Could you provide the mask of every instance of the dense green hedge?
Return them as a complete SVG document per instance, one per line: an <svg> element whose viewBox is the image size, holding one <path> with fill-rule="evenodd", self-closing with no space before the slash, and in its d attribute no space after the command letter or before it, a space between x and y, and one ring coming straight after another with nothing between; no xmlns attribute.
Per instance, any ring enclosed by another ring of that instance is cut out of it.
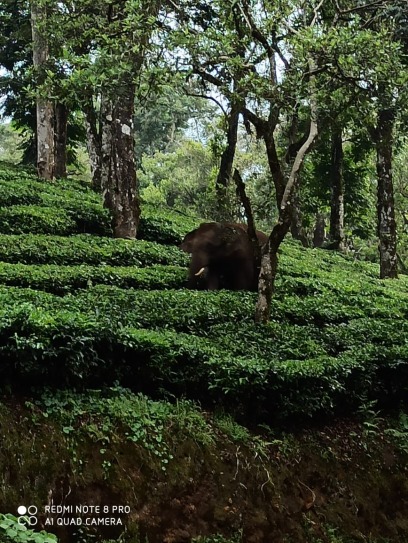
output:
<svg viewBox="0 0 408 543"><path fill-rule="evenodd" d="M75 266L42 265L9 264L0 262L0 284L13 286L28 287L57 294L65 294L78 289L88 288L93 285L102 284L117 286L123 288L153 289L182 288L186 282L187 274L185 269L174 266L164 266L158 265L145 268L79 265Z"/></svg>
<svg viewBox="0 0 408 543"><path fill-rule="evenodd" d="M16 205L0 208L0 234L22 234L29 233L44 234L67 235L86 232L98 235L110 235L110 230L108 213L99 205L78 201L74 206L72 202L63 206L61 198L48 200L49 208L43 204L39 205Z"/></svg>
<svg viewBox="0 0 408 543"><path fill-rule="evenodd" d="M17 384L46 384L56 386L100 386L118 381L137 390L157 397L161 391L177 395L183 394L209 405L218 404L255 420L266 420L349 412L368 399L378 399L382 404L393 405L407 397L408 379L408 324L406 319L392 319L393 308L389 307L390 317L373 321L367 318L330 326L319 327L312 324L297 327L284 322L272 322L265 328L251 323L254 298L251 294L222 292L210 293L179 291L156 292L136 291L101 286L92 288L77 295L60 298L44 293L34 293L24 289L0 288L0 380ZM275 310L283 309L284 305L276 301Z"/></svg>
<svg viewBox="0 0 408 543"><path fill-rule="evenodd" d="M48 208L41 206L36 206L17 205L0 209L0 233L5 234L14 234L33 233L67 235L77 232L77 224L65 210L56 208Z"/></svg>
<svg viewBox="0 0 408 543"><path fill-rule="evenodd" d="M0 261L12 263L31 264L48 264L71 265L79 264L121 266L149 266L155 264L163 264L181 266L188 266L188 256L176 247L161 245L153 242L116 239L86 235L77 235L68 237L47 235L36 235L9 235L0 237Z"/></svg>
<svg viewBox="0 0 408 543"><path fill-rule="evenodd" d="M74 233L88 232L99 235L109 235L111 232L109 214L101 205L101 197L92 191L89 185L76 180L60 180L53 182L40 180L34 175L22 170L17 172L0 164L0 232L8 234L31 233L52 233L62 235Z"/></svg>

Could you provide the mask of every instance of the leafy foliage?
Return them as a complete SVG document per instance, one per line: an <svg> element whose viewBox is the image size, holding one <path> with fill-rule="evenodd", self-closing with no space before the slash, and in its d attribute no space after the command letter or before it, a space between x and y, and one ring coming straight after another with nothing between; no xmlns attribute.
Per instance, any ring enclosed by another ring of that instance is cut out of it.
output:
<svg viewBox="0 0 408 543"><path fill-rule="evenodd" d="M58 541L56 536L45 531L37 532L27 528L24 524L20 524L15 516L8 514L5 515L0 513L0 541L3 543L55 543Z"/></svg>
<svg viewBox="0 0 408 543"><path fill-rule="evenodd" d="M141 269L128 267L96 266L77 265L73 266L8 264L0 262L0 283L6 285L25 287L41 290L57 294L65 294L78 289L83 289L96 284L105 284L118 286L124 288L156 289L177 288L183 287L187 276L186 270L175 266L162 266L158 265Z"/></svg>
<svg viewBox="0 0 408 543"><path fill-rule="evenodd" d="M288 299L275 302L274 314L278 320L263 330L251 323L250 311L254 296L235 293L161 292L160 297L155 292L125 291L110 287L94 287L82 294L62 299L21 289L1 289L2 309L0 323L2 350L2 378L5 382L16 379L20 382L81 385L110 384L116 379L138 390L155 394L160 387L176 395L185 394L206 403L215 401L256 419L284 418L343 411L356 408L360 397L380 398L383 403L392 403L403 398L406 392L401 383L406 382L408 351L404 340L408 300L402 302L388 292L376 302L381 309L376 322L358 315L364 313L365 296L351 298L351 306L333 307L333 299L319 293L320 302L304 305L294 318L304 323L294 328L292 324L295 307L287 308ZM396 332L395 319L399 311L401 321ZM324 310L331 306L331 314ZM354 308L360 301L364 305Z"/></svg>
<svg viewBox="0 0 408 543"><path fill-rule="evenodd" d="M3 236L0 246L0 260L4 262L27 264L38 264L73 265L80 264L97 266L97 265L120 266L149 266L156 264L187 266L188 256L176 247L161 245L156 242L115 239L85 235L78 235L66 237L62 236L26 234L27 235L11 235Z"/></svg>

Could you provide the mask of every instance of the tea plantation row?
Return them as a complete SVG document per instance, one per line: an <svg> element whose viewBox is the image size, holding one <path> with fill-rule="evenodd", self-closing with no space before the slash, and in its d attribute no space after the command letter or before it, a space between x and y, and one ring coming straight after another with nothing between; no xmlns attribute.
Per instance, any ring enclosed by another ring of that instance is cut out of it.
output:
<svg viewBox="0 0 408 543"><path fill-rule="evenodd" d="M259 421L296 416L311 416L349 411L368 399L378 399L385 405L395 405L405 397L408 374L407 320L386 319L354 319L350 323L319 327L312 324L296 326L288 322L273 322L265 328L251 323L254 296L223 292L217 293L191 293L184 291L148 292L96 286L75 296L58 297L29 290L1 287L0 294L1 381L17 386L37 385L91 387L119 382L155 397L162 394L185 395L211 406L218 405ZM274 311L284 317L284 301L275 301Z"/></svg>

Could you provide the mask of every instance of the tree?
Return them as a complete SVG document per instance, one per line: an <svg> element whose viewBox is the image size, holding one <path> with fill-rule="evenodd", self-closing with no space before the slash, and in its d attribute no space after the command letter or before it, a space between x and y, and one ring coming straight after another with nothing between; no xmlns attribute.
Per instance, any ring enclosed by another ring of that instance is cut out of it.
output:
<svg viewBox="0 0 408 543"><path fill-rule="evenodd" d="M67 77L57 79L51 75L45 84L49 92L64 98L64 103L75 102L82 108L86 117L88 141L95 186L100 186L103 193L104 203L111 213L114 236L132 238L136 237L140 213L134 151L134 128L133 121L136 93L143 70L150 41L156 27L160 3L143 0L131 0L111 2L83 0L75 3L65 2L54 3L47 0L51 13L48 19L49 29L56 44L54 52L62 51L55 61Z"/></svg>
<svg viewBox="0 0 408 543"><path fill-rule="evenodd" d="M165 205L202 217L213 218L216 201L214 186L214 174L213 161L210 150L201 143L184 139L181 140L177 149L172 152L156 152L153 156L143 156L143 169L139 173L140 186L142 199L148 203Z"/></svg>
<svg viewBox="0 0 408 543"><path fill-rule="evenodd" d="M37 96L36 103L36 112L37 156L37 170L39 177L50 180L54 178L54 110L53 105L50 99L42 96ZM44 72L49 56L49 49L48 44L44 30L47 13L46 7L41 4L38 0L32 0L31 5L32 36L33 38L33 64L38 83L41 84L44 79Z"/></svg>
<svg viewBox="0 0 408 543"><path fill-rule="evenodd" d="M326 37L327 41L325 51L327 68L349 94L354 94L353 108L357 109L360 121L364 118L364 125L370 134L376 150L377 159L376 163L378 184L377 197L377 229L379 241L380 263L380 276L392 278L397 276L397 242L392 175L393 127L397 111L405 106L404 89L406 88L407 72L403 62L402 47L398 40L398 26L397 19L392 12L398 2L392 7L386 2L362 2L357 5L345 1L336 4L336 18L340 22L338 32L351 38L346 47L343 39L340 43L337 36ZM354 29L354 37L350 33L350 29Z"/></svg>
<svg viewBox="0 0 408 543"><path fill-rule="evenodd" d="M3 69L0 78L0 94L3 98L1 104L1 108L5 116L13 118L13 125L21 132L22 163L35 165L37 161L36 114L36 101L39 82L38 75L34 78L33 67L32 35L30 5L27 0L4 0L0 6L0 25L3 31L0 41L0 65ZM77 159L76 147L85 141L85 134L82 120L74 104L67 110L66 103L56 102L54 110L54 139L55 177L62 177L66 175L67 164L75 164ZM60 62L51 64L51 59L56 56L51 50L46 67L49 73L53 73L55 77L65 77L60 67ZM48 44L49 50L53 45L48 38Z"/></svg>
<svg viewBox="0 0 408 543"><path fill-rule="evenodd" d="M21 161L21 157L22 153L20 145L21 145L21 135L16 131L11 123L0 123L0 160L1 160L15 164L17 164Z"/></svg>

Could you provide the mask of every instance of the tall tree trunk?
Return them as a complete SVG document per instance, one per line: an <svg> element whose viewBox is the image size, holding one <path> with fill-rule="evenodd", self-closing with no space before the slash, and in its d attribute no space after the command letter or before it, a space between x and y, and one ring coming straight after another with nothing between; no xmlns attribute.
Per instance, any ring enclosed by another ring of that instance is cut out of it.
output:
<svg viewBox="0 0 408 543"><path fill-rule="evenodd" d="M68 109L63 103L57 103L55 109L55 178L63 178L67 177L67 135L68 113L69 115Z"/></svg>
<svg viewBox="0 0 408 543"><path fill-rule="evenodd" d="M99 193L102 192L102 136L98 116L93 105L92 100L90 100L84 108L87 140L87 147L90 163L92 186L95 191ZM102 110L99 116L103 117ZM102 97L102 103L105 103Z"/></svg>
<svg viewBox="0 0 408 543"><path fill-rule="evenodd" d="M37 140L37 169L39 177L50 180L54 178L54 112L52 102L38 96L36 104ZM38 81L43 80L42 74L42 70L49 56L48 45L44 30L41 26L45 21L47 16L45 7L33 0L31 3L31 17L33 48L33 63L35 71L38 75Z"/></svg>
<svg viewBox="0 0 408 543"><path fill-rule="evenodd" d="M103 119L104 127L102 135L102 181L104 204L111 212L114 237L134 239L137 235L140 213L139 200L137 192L137 184L134 151L133 115L134 111L135 88L133 84L121 87L122 92L113 100L105 101L103 109Z"/></svg>
<svg viewBox="0 0 408 543"><path fill-rule="evenodd" d="M392 135L393 126L395 115L393 110L389 109L382 109L378 113L376 132L376 144L377 160L376 164L378 181L377 200L377 225L379 241L380 263L380 278L395 278L398 276L397 269L397 243L394 198L392 174L392 146L393 142Z"/></svg>
<svg viewBox="0 0 408 543"><path fill-rule="evenodd" d="M274 136L274 131L276 127L276 124L271 124L261 133L265 144L269 168L275 188L277 209L279 210L280 208L286 184L282 168L277 152Z"/></svg>
<svg viewBox="0 0 408 543"><path fill-rule="evenodd" d="M222 154L220 164L218 175L216 181L216 192L218 199L217 217L221 220L231 219L228 209L227 194L227 189L231 179L234 159L236 150L238 131L238 125L240 110L239 106L232 104L231 110L227 118L228 125L227 132L227 145Z"/></svg>
<svg viewBox="0 0 408 543"><path fill-rule="evenodd" d="M343 165L343 155L342 132L341 127L337 126L332 126L331 156L330 174L331 192L330 236L330 248L341 251L344 249L344 188Z"/></svg>

